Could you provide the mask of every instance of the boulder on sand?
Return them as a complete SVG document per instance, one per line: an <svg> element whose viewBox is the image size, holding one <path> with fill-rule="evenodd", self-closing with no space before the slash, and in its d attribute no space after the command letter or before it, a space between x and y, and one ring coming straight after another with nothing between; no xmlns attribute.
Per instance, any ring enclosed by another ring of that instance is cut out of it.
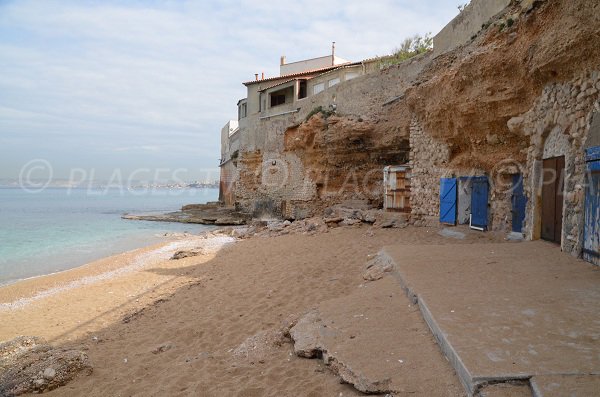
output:
<svg viewBox="0 0 600 397"><path fill-rule="evenodd" d="M52 390L65 385L81 373L88 375L93 371L88 357L83 351L72 349L54 348L41 338L35 337L22 336L0 344L0 396L16 396L28 393L40 393Z"/></svg>

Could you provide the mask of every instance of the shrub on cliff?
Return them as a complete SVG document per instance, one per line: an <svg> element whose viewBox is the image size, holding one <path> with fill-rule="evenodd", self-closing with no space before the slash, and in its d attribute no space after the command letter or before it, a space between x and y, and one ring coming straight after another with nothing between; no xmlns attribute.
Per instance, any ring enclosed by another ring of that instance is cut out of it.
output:
<svg viewBox="0 0 600 397"><path fill-rule="evenodd" d="M408 38L403 41L400 47L396 49L392 55L387 57L382 57L379 65L381 69L400 63L432 49L433 47L433 38L429 32L423 36L417 35Z"/></svg>

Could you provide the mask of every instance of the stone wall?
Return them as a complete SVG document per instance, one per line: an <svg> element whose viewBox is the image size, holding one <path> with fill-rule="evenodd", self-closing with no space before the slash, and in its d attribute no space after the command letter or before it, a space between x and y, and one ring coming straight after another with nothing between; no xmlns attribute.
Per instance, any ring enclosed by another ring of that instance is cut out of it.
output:
<svg viewBox="0 0 600 397"><path fill-rule="evenodd" d="M233 206L235 202L236 183L238 179L238 171L236 166L237 160L230 160L222 164L221 163L220 176L219 201L223 203L228 206Z"/></svg>
<svg viewBox="0 0 600 397"><path fill-rule="evenodd" d="M584 191L586 166L584 157L585 143L590 133L594 111L600 111L600 71L583 74L570 82L549 84L529 112L509 120L508 125L510 129L526 135L530 140L527 156L527 162L524 168L525 182L525 190L528 200L525 230L528 238L537 240L541 234L541 213L542 159L565 155L565 170L563 214L562 250L579 257L582 248Z"/></svg>
<svg viewBox="0 0 600 397"><path fill-rule="evenodd" d="M482 25L486 23L493 17L510 5L511 0L471 0L469 5L434 37L434 51L436 55L442 54L468 42L470 38L482 29Z"/></svg>
<svg viewBox="0 0 600 397"><path fill-rule="evenodd" d="M410 156L411 176L411 211L413 220L416 225L427 222L427 220L439 217L439 212L440 178L448 175L448 171L445 167L449 161L450 153L448 146L444 143L433 139L430 135L425 132L417 120L413 119L410 129Z"/></svg>

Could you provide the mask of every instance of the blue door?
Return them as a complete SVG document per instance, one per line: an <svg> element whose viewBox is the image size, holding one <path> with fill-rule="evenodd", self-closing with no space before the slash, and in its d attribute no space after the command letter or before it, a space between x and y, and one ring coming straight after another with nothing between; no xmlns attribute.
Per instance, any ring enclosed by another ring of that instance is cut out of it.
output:
<svg viewBox="0 0 600 397"><path fill-rule="evenodd" d="M587 166L587 182L585 204L584 243L583 246L583 256L584 260L600 266L600 147L595 148L588 149L586 154Z"/></svg>
<svg viewBox="0 0 600 397"><path fill-rule="evenodd" d="M455 225L457 216L457 178L442 178L440 188L440 222L451 225Z"/></svg>
<svg viewBox="0 0 600 397"><path fill-rule="evenodd" d="M524 193L523 184L523 178L521 174L514 174L512 182L512 231L514 232L521 233L523 229L523 225L525 217L527 199Z"/></svg>
<svg viewBox="0 0 600 397"><path fill-rule="evenodd" d="M472 180L471 212L471 225L480 228L487 228L488 224L488 200L489 186L487 177L474 177Z"/></svg>

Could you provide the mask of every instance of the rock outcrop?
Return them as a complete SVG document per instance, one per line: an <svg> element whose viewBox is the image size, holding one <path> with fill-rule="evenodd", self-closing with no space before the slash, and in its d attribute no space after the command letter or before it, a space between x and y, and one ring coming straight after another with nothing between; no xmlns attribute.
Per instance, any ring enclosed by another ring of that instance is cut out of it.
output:
<svg viewBox="0 0 600 397"><path fill-rule="evenodd" d="M92 366L87 355L81 350L57 348L51 347L43 338L22 336L10 341L0 344L0 396L16 396L28 393L41 393L52 390L65 385L81 373L88 375L92 373Z"/></svg>
<svg viewBox="0 0 600 397"><path fill-rule="evenodd" d="M248 220L248 216L237 211L233 208L225 207L217 203L208 203L206 204L194 204L183 206L181 211L162 214L126 214L121 217L127 220L137 220L199 224L221 226L227 226L244 225Z"/></svg>

